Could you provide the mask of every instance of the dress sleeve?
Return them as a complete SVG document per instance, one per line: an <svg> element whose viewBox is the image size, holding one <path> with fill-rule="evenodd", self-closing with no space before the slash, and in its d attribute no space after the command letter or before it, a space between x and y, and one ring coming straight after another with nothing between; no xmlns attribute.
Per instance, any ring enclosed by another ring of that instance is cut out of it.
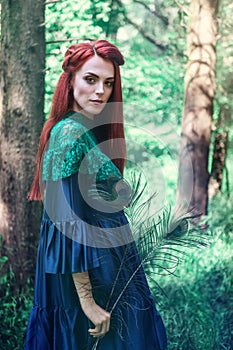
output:
<svg viewBox="0 0 233 350"><path fill-rule="evenodd" d="M55 125L51 132L49 144L47 149L44 154L42 172L42 181L52 180L56 181L60 179L68 177L78 172L87 175L96 176L96 181L102 181L113 177L118 179L122 179L122 175L117 167L113 163L100 149L96 143L93 133L82 125L71 119L64 119Z"/></svg>
<svg viewBox="0 0 233 350"><path fill-rule="evenodd" d="M86 218L87 209L78 184L78 177L80 165L87 154L95 145L94 141L86 128L68 117L55 125L51 132L48 146L43 158L42 179L46 185L46 192L44 204L45 210L41 229L46 238L45 249L45 272L55 274L59 273L63 274L67 273L82 272L100 266L99 257L100 251L88 239L94 229L90 221L88 222Z"/></svg>
<svg viewBox="0 0 233 350"><path fill-rule="evenodd" d="M96 244L95 237L97 228L94 221L81 194L78 184L78 172L64 179L56 181L48 181L46 186L45 213L42 223L42 229L46 236L45 261L45 272L55 274L59 273L63 274L68 273L83 272L100 266L101 248Z"/></svg>
<svg viewBox="0 0 233 350"><path fill-rule="evenodd" d="M67 118L62 120L54 126L51 132L48 146L44 154L42 172L42 181L52 180L55 181L69 176L79 171L80 165L85 156L95 145L94 139L91 135L90 131L80 124L71 119Z"/></svg>

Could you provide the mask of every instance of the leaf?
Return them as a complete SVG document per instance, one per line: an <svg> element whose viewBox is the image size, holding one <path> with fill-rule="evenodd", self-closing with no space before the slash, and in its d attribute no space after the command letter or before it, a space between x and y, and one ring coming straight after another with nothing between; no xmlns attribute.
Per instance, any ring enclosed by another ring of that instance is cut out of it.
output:
<svg viewBox="0 0 233 350"><path fill-rule="evenodd" d="M4 256L0 257L0 264L3 263L4 263L8 261L8 257L7 256Z"/></svg>

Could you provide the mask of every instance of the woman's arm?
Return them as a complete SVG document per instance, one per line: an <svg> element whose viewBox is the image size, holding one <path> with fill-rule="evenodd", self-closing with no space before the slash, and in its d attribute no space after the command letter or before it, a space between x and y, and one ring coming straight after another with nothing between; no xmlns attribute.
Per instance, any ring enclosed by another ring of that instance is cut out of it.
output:
<svg viewBox="0 0 233 350"><path fill-rule="evenodd" d="M109 331L110 323L110 319L111 315L95 303L92 293L92 288L89 277L88 271L81 273L76 273L72 274L77 293L79 297L80 303L83 311L90 321L95 325L94 329L90 328L89 333L94 337L98 337L103 336Z"/></svg>

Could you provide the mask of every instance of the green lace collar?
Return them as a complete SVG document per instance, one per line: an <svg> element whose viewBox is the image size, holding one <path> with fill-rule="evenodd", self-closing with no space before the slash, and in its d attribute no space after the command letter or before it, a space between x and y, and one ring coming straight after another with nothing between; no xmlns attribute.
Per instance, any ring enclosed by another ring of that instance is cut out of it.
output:
<svg viewBox="0 0 233 350"><path fill-rule="evenodd" d="M68 112L64 118L64 119L68 118L72 119L77 122L81 124L87 128L88 129L92 129L94 126L94 120L91 119L87 117L80 113L73 110L72 110Z"/></svg>
<svg viewBox="0 0 233 350"><path fill-rule="evenodd" d="M55 181L69 176L79 171L88 175L95 176L98 181L108 180L111 177L123 178L119 170L114 164L100 149L92 132L89 130L93 128L94 122L83 115L74 111L70 111L67 115L52 128L48 147L44 155L42 173L42 181L52 180Z"/></svg>

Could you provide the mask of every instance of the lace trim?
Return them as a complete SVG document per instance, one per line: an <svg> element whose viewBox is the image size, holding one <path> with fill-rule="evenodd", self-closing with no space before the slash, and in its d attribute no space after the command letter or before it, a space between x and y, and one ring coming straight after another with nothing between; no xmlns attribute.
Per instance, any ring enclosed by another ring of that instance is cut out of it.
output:
<svg viewBox="0 0 233 350"><path fill-rule="evenodd" d="M80 171L84 174L95 175L98 181L103 181L114 175L118 178L123 178L119 170L114 164L99 148L91 132L81 124L74 120L69 118L65 118L55 125L51 132L49 146L44 155L43 164L42 179L43 181L50 180L56 181L62 178L68 177L76 172Z"/></svg>

